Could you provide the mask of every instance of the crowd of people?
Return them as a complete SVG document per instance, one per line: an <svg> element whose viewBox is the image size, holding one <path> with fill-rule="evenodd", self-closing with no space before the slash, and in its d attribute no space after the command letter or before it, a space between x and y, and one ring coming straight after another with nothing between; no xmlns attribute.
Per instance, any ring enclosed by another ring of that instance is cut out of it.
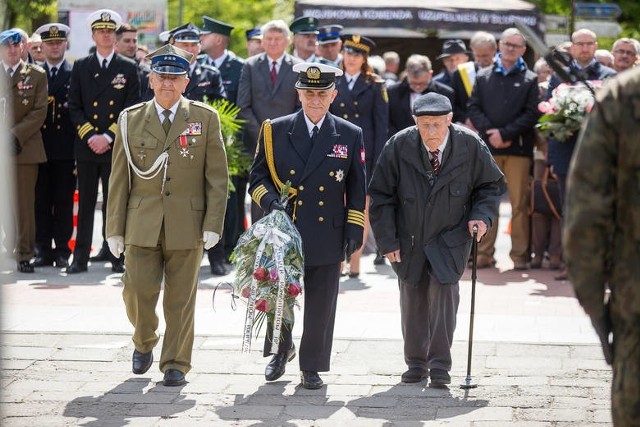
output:
<svg viewBox="0 0 640 427"><path fill-rule="evenodd" d="M16 169L16 213L15 256L19 273L33 273L37 267L57 266L70 275L87 271L90 262L110 261L113 272L124 273L126 310L135 328L133 370L137 375L150 369L157 340L155 309L164 269L165 291L172 293L175 304L165 305L168 327L160 363L167 385L181 385L190 366L194 295L203 244L208 251L211 274L227 275L229 257L244 226L246 193L252 197L251 219L255 221L275 209L287 209L301 232L305 251L305 319L300 354L303 387L314 389L323 386L318 371L328 371L339 276L359 277L363 244L372 228L378 250L374 263L391 262L399 277L407 370L401 381L417 382L428 376L436 386L450 383L450 350L459 298L458 282L468 261L472 230L478 230L478 268L494 267L499 201L506 188L511 206L510 255L515 270L564 268L559 232L562 218L532 213L531 182L541 174L557 181L560 206L564 202L567 174L577 135L567 141L545 140L537 130L540 100L549 99L561 81L542 59L531 69L524 59L528 41L517 28L506 28L498 38L482 30L470 37L470 51L463 40L446 40L435 60L417 53L407 57L402 73L400 56L394 52L377 53L374 39L345 31L340 24L321 25L314 17L298 17L290 25L279 19L246 31L248 58L242 59L228 49L232 25L207 16L159 34L164 46L151 54L137 44L137 30L112 10L100 9L88 18L96 50L71 64L65 57L70 28L62 23L43 24L31 38L16 28L0 33L0 51L8 92L2 95L14 107L8 125ZM616 40L610 53L598 49L596 33L582 28L561 48L568 54L568 72L578 72L587 80L606 80L639 64L640 44L630 37ZM235 190L226 197L226 163L216 111L200 102L224 98L239 107L243 127L237 138L255 160L250 175L232 177ZM296 352L289 331L264 373L268 381L278 379ZM90 257L95 209L100 185L103 193L103 242L97 255ZM294 188L292 207L279 204L279 183L289 180ZM73 228L74 190L79 194L77 233L72 254L68 244ZM143 261L158 266L152 271L139 267ZM179 282L189 283L188 289L174 289ZM434 76L434 61L442 71Z"/></svg>

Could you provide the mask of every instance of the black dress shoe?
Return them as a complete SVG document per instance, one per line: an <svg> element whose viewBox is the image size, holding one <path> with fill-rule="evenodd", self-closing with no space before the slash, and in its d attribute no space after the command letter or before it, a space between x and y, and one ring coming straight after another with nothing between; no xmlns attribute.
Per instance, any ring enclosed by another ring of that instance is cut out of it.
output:
<svg viewBox="0 0 640 427"><path fill-rule="evenodd" d="M308 389L320 389L323 385L323 380L319 377L318 372L312 371L301 371L301 384L303 388Z"/></svg>
<svg viewBox="0 0 640 427"><path fill-rule="evenodd" d="M426 370L422 368L418 367L411 367L401 375L401 381L404 383L417 383L422 381L428 374Z"/></svg>
<svg viewBox="0 0 640 427"><path fill-rule="evenodd" d="M117 273L124 273L125 269L124 267L124 263L121 261L112 261L112 265L111 268L112 272Z"/></svg>
<svg viewBox="0 0 640 427"><path fill-rule="evenodd" d="M223 262L217 261L211 265L211 271L212 275L223 276L229 273L228 272Z"/></svg>
<svg viewBox="0 0 640 427"><path fill-rule="evenodd" d="M44 256L36 256L32 264L35 267L53 266L54 261L52 257Z"/></svg>
<svg viewBox="0 0 640 427"><path fill-rule="evenodd" d="M443 387L451 383L451 378L449 374L446 370L442 369L432 368L430 371L430 377L431 381L430 385L434 387Z"/></svg>
<svg viewBox="0 0 640 427"><path fill-rule="evenodd" d="M19 261L17 264L17 271L23 273L34 273L34 265L32 264L28 261Z"/></svg>
<svg viewBox="0 0 640 427"><path fill-rule="evenodd" d="M72 264L65 269L65 273L70 274L74 274L87 271L87 266L88 265L80 263L74 262Z"/></svg>
<svg viewBox="0 0 640 427"><path fill-rule="evenodd" d="M143 374L147 372L151 366L153 362L153 353L154 352L150 351L146 353L142 353L134 349L132 360L132 373L139 375Z"/></svg>
<svg viewBox="0 0 640 427"><path fill-rule="evenodd" d="M61 255L57 257L56 257L54 261L56 267L61 268L65 268L69 266L68 259L68 257Z"/></svg>
<svg viewBox="0 0 640 427"><path fill-rule="evenodd" d="M109 261L110 259L110 252L108 248L108 246L103 245L103 246L100 250L95 256L91 257L90 256L90 261L93 262L100 262Z"/></svg>
<svg viewBox="0 0 640 427"><path fill-rule="evenodd" d="M376 256L374 259L373 264L376 265L382 265L386 264L386 260L384 256L378 252L376 252Z"/></svg>
<svg viewBox="0 0 640 427"><path fill-rule="evenodd" d="M180 371L176 369L168 369L164 374L163 385L169 387L176 386L180 386L186 384L185 374Z"/></svg>
<svg viewBox="0 0 640 427"><path fill-rule="evenodd" d="M295 346L292 346L288 351L275 354L271 360L267 365L265 369L265 379L268 381L274 381L281 377L285 372L286 363L292 360L296 355Z"/></svg>

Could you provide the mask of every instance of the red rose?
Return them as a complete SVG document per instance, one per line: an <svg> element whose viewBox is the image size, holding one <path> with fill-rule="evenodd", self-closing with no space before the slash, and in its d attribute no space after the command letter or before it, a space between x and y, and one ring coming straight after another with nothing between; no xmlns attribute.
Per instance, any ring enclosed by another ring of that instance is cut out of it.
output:
<svg viewBox="0 0 640 427"><path fill-rule="evenodd" d="M249 298L250 294L250 289L251 288L247 287L241 290L241 296L245 298Z"/></svg>
<svg viewBox="0 0 640 427"><path fill-rule="evenodd" d="M267 281L269 278L269 272L267 269L263 268L259 268L254 271L253 275L256 280L261 281Z"/></svg>
<svg viewBox="0 0 640 427"><path fill-rule="evenodd" d="M257 301L256 302L255 307L258 311L265 312L265 313L268 312L268 303L265 299L261 299Z"/></svg>
<svg viewBox="0 0 640 427"><path fill-rule="evenodd" d="M302 289L299 283L295 282L293 282L289 284L288 290L288 294L292 296L296 296L300 294L302 291Z"/></svg>

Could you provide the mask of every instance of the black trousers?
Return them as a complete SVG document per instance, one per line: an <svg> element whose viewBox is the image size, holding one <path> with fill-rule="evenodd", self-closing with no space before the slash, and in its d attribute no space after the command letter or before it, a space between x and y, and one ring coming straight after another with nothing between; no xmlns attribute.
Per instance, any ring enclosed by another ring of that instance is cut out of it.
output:
<svg viewBox="0 0 640 427"><path fill-rule="evenodd" d="M38 177L36 185L35 215L36 223L36 250L39 256L47 258L62 256L68 258L71 253L68 243L73 231L73 196L76 186L76 179L74 173L74 160L51 160L46 163L39 164ZM52 250L52 240L56 248Z"/></svg>
<svg viewBox="0 0 640 427"><path fill-rule="evenodd" d="M340 273L340 263L322 266L306 267L304 279L304 308L303 331L299 349L299 362L301 370L325 372L330 370L330 359L332 347ZM283 327L279 351L287 351L293 343L291 335L292 324L290 328ZM272 330L273 325L269 322L262 356L267 357L270 353Z"/></svg>
<svg viewBox="0 0 640 427"><path fill-rule="evenodd" d="M103 219L102 230L103 242L105 238L106 211L108 196L108 184L111 171L111 163L103 162L95 162L77 161L77 172L79 196L78 227L77 225L76 245L74 251L74 262L85 264L88 262L90 253L93 234L95 208L97 200L98 188L98 183L102 181L103 202L102 209Z"/></svg>

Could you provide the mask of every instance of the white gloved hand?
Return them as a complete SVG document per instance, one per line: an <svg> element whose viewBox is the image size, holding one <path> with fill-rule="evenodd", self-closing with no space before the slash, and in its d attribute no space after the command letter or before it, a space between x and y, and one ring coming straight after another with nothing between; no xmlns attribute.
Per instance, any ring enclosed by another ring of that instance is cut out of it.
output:
<svg viewBox="0 0 640 427"><path fill-rule="evenodd" d="M211 231L204 231L203 233L204 249L207 250L211 248L216 245L219 241L220 240L220 236L216 233Z"/></svg>
<svg viewBox="0 0 640 427"><path fill-rule="evenodd" d="M112 236L107 238L107 242L111 253L113 254L115 258L119 258L124 251L124 238L121 236Z"/></svg>

